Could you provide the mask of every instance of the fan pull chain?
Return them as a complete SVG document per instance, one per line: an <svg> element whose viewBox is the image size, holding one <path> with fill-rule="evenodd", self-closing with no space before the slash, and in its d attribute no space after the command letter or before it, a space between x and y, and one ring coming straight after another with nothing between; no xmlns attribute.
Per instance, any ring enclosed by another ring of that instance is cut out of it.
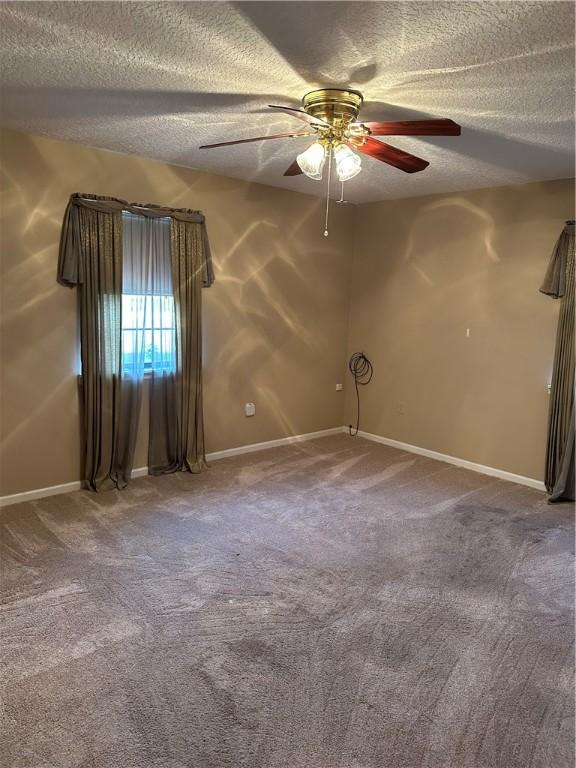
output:
<svg viewBox="0 0 576 768"><path fill-rule="evenodd" d="M326 204L325 221L325 227L324 236L328 237L329 232L328 231L329 204L330 200L330 193L331 171L332 148L330 145L328 152L328 163L327 186Z"/></svg>

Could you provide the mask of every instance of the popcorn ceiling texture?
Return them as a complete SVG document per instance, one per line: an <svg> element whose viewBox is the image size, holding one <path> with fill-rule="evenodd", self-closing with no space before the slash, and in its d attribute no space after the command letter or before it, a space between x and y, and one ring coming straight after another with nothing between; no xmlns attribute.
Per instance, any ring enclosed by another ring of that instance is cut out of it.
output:
<svg viewBox="0 0 576 768"><path fill-rule="evenodd" d="M117 151L138 154L207 171L308 193L324 195L324 185L304 178L283 178L282 173L309 140L291 139L201 151L200 144L298 129L300 122L266 110L266 103L298 104L303 94L314 87L350 85L363 91L367 103L361 115L366 119L408 119L426 116L453 118L463 126L462 137L398 138L392 143L430 161L430 168L412 176L364 157L362 174L347 185L346 198L355 203L573 176L574 5L566 2L382 2L378 3L334 2L179 3L163 2L17 2L1 4L0 21L2 103L1 120L5 126Z"/></svg>

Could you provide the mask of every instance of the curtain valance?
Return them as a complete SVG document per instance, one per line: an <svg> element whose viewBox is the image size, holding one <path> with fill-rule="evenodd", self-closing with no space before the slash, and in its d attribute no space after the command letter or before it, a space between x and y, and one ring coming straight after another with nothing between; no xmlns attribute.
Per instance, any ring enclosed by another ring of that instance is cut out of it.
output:
<svg viewBox="0 0 576 768"><path fill-rule="evenodd" d="M176 209L151 204L131 203L117 198L79 193L74 193L70 197L64 217L60 246L58 273L58 279L61 284L69 286L78 285L84 281L85 266L82 261L81 232L81 209L89 209L104 214L118 215L123 211L151 218L163 218L168 217L184 224L197 231L196 241L200 244L200 260L203 287L209 287L214 281L214 276L210 249L204 216L201 212L188 209Z"/></svg>
<svg viewBox="0 0 576 768"><path fill-rule="evenodd" d="M576 230L576 223L573 221L566 221L564 228L556 244L546 272L544 280L540 289L541 292L554 298L560 298L564 296L566 289L566 284L569 249L570 242L573 241Z"/></svg>

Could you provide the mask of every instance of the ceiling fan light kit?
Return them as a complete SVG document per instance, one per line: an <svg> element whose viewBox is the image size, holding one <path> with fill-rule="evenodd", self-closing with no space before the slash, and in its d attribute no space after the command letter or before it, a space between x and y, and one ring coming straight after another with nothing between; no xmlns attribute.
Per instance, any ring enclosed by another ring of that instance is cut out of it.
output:
<svg viewBox="0 0 576 768"><path fill-rule="evenodd" d="M324 167L327 155L327 150L325 144L319 141L314 143L296 158L298 165L303 173L308 177L314 180L321 180ZM361 161L358 155L353 152L343 143L339 143L334 146L334 156L337 174L339 181L343 182L351 179L359 173L361 169Z"/></svg>
<svg viewBox="0 0 576 768"><path fill-rule="evenodd" d="M300 132L276 134L234 141L227 141L199 147L203 149L280 138L314 137L313 143L301 153L285 172L285 176L305 175L314 180L322 180L324 165L328 159L328 174L326 208L326 224L324 235L328 234L327 224L330 193L331 165L334 158L338 180L343 183L355 177L361 170L362 162L358 153L366 155L408 173L423 171L429 165L427 161L378 140L374 136L455 136L460 135L461 127L450 119L411 120L407 121L376 121L362 122L357 119L363 103L363 95L356 90L325 88L309 92L302 99L302 109L287 106L269 105L271 109L282 111L307 124L308 129Z"/></svg>
<svg viewBox="0 0 576 768"><path fill-rule="evenodd" d="M350 148L351 143L362 139L368 132L364 130L362 125L355 122L364 98L358 91L335 89L320 89L309 92L302 100L303 112L312 118L311 124L319 139L296 158L302 172L310 178L316 180L322 180L322 171L327 154L334 157L338 179L342 182L350 180L361 171L361 160Z"/></svg>

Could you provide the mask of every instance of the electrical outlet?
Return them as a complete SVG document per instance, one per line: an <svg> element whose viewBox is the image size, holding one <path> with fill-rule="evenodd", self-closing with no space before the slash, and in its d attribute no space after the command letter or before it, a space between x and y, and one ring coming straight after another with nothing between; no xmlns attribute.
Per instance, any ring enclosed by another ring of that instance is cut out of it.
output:
<svg viewBox="0 0 576 768"><path fill-rule="evenodd" d="M343 389L343 385L341 383L337 383L336 386L336 391L342 391Z"/></svg>
<svg viewBox="0 0 576 768"><path fill-rule="evenodd" d="M397 411L398 415L402 416L406 415L405 414L406 403L403 401L399 401L398 404Z"/></svg>
<svg viewBox="0 0 576 768"><path fill-rule="evenodd" d="M245 413L246 417L250 417L255 415L256 408L254 403L246 403L245 406Z"/></svg>

